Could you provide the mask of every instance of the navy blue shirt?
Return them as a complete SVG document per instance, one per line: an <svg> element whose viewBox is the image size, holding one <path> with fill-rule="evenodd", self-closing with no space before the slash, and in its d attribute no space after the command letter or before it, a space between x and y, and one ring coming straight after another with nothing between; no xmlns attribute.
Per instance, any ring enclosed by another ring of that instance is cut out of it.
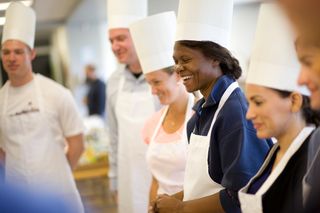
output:
<svg viewBox="0 0 320 213"><path fill-rule="evenodd" d="M226 189L220 191L220 196L221 204L226 212L240 212L240 209L237 192L253 177L261 166L272 144L272 140L262 140L257 138L256 133L251 121L246 120L246 114L248 105L244 95L240 88L236 88L232 93L220 111L212 130L209 150L208 155L208 168L209 174L212 180L222 185ZM231 76L223 75L216 82L207 101L200 99L193 108L196 112L188 122L187 131L189 140L192 132L198 135L207 136L213 117L223 94L230 84L235 81Z"/></svg>
<svg viewBox="0 0 320 213"><path fill-rule="evenodd" d="M103 117L104 116L106 99L106 86L104 82L99 79L97 79L89 83L89 90L87 95L87 99L88 103L87 102L88 107L89 115L99 115Z"/></svg>

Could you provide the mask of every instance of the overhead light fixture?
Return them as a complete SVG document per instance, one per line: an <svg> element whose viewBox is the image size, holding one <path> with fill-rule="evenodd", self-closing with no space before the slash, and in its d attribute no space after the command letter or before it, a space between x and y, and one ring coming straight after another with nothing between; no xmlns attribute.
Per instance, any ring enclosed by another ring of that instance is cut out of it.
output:
<svg viewBox="0 0 320 213"><path fill-rule="evenodd" d="M7 9L10 3L11 2L6 2L4 3L0 3L0 11L3 11ZM29 7L30 6L33 4L33 0L22 0L24 1L19 1L21 2L27 6ZM3 25L4 25L5 21L5 17L0 17L0 26Z"/></svg>
<svg viewBox="0 0 320 213"><path fill-rule="evenodd" d="M11 2L6 2L4 3L0 3L0 11L6 10L8 7L10 3ZM33 4L33 0L22 0L24 1L19 1L21 2L27 6L31 6Z"/></svg>

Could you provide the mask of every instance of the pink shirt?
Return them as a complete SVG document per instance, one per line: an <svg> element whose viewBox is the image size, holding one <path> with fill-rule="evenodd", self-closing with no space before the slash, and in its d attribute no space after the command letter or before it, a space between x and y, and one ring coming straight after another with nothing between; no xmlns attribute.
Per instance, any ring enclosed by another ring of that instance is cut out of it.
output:
<svg viewBox="0 0 320 213"><path fill-rule="evenodd" d="M143 139L146 144L149 144L152 137L160 119L162 114L164 113L165 107L162 107L160 110L155 113L146 121L142 130L142 135ZM158 143L167 143L181 139L182 135L183 135L183 131L186 131L184 123L176 132L169 134L165 132L162 126L160 128L155 138L155 142Z"/></svg>

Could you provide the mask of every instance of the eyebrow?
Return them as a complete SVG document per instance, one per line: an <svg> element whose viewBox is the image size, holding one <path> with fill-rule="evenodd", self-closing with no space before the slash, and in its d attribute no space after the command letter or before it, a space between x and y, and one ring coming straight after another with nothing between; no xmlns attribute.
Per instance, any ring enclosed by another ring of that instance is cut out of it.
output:
<svg viewBox="0 0 320 213"><path fill-rule="evenodd" d="M253 100L259 99L264 100L263 97L262 97L259 95L254 95L250 97L249 100L255 101Z"/></svg>

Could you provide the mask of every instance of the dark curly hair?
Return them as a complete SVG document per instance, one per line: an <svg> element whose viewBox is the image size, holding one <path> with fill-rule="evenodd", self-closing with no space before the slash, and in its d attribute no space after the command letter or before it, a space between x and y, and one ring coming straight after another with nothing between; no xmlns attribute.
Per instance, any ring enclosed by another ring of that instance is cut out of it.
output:
<svg viewBox="0 0 320 213"><path fill-rule="evenodd" d="M315 110L312 110L310 104L310 98L307 96L303 95L302 111L303 117L304 117L307 124L313 124L317 126L318 127L320 123L320 112ZM289 97L292 92L283 90L273 89L275 91L282 97L285 98Z"/></svg>
<svg viewBox="0 0 320 213"><path fill-rule="evenodd" d="M218 44L211 41L202 41L184 40L183 40L175 42L180 45L193 49L199 50L206 58L208 58L216 60L220 62L220 67L224 75L228 75L234 78L234 79L238 79L241 75L242 74L242 70L237 59L233 57L229 50L223 47Z"/></svg>

